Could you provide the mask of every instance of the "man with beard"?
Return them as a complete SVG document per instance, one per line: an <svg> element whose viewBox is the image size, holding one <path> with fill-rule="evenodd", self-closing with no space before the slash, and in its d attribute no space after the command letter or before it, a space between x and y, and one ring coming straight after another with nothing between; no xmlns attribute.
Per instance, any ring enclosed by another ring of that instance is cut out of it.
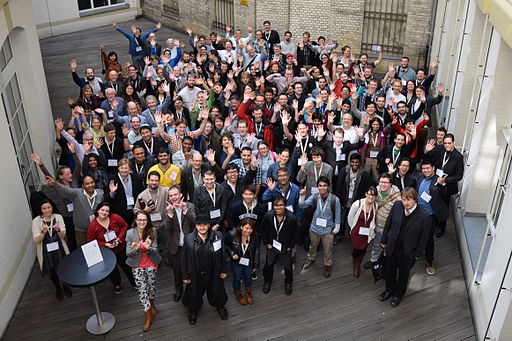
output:
<svg viewBox="0 0 512 341"><path fill-rule="evenodd" d="M160 175L160 186L171 187L181 182L181 169L170 163L170 156L168 151L165 147L159 150L157 155L158 163L149 169L148 174L154 171L158 172Z"/></svg>
<svg viewBox="0 0 512 341"><path fill-rule="evenodd" d="M172 97L169 91L169 86L163 83L164 90L167 95L163 103L161 104L157 104L158 102L157 98L152 95L146 96L147 109L143 111L141 115L145 118L147 123L152 129L156 130L157 126L157 121L155 117L157 112L162 112L168 109L172 102Z"/></svg>
<svg viewBox="0 0 512 341"><path fill-rule="evenodd" d="M183 100L183 104L187 107L192 111L193 109L192 105L195 101L197 97L197 95L201 90L200 88L195 86L196 80L195 76L192 74L187 75L187 80L186 85L178 94L182 99Z"/></svg>
<svg viewBox="0 0 512 341"><path fill-rule="evenodd" d="M90 67L85 69L85 78L81 78L76 74L76 69L78 65L76 59L72 59L70 64L73 80L78 86L82 89L84 85L88 84L92 87L94 95L101 97L103 97L104 85L101 78L95 76L94 68Z"/></svg>

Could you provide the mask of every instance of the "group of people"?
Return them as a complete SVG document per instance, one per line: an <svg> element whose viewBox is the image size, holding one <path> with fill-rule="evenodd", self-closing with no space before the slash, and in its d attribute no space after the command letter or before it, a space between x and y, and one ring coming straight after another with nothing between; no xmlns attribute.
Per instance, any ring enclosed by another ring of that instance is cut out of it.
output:
<svg viewBox="0 0 512 341"><path fill-rule="evenodd" d="M367 249L371 252L364 268L382 271L387 286L379 299L397 307L405 294L410 272L418 257L424 257L427 274L434 275L434 236L443 236L449 214L450 197L457 193L464 168L462 155L456 150L454 136L440 126L434 139L427 139L433 107L442 100L443 86L438 83L435 96L430 95L438 61L431 62L430 69L413 69L405 56L397 67L390 63L382 80L373 70L383 61L381 52L373 63L364 52L357 59L346 45L337 54L338 42L321 36L314 42L306 31L298 43L292 41L292 32L285 32L283 41L267 20L260 31L247 26L247 36L227 25L225 35L197 36L188 28L189 46L173 38L160 43L156 35L160 25L145 33L133 25L129 33L114 23L113 27L128 39L131 61L123 65L114 51L106 53L103 45L104 77L96 76L94 68L86 67L84 79L77 74L78 61L71 60L72 76L80 91L78 99L68 99L71 114L67 124L61 119L55 119L55 134L61 149L57 174L51 174L37 155L31 155L46 177L45 196L34 208L33 231L40 267L55 283L57 299L72 295L71 289L60 281L56 272L61 257L93 239L116 254L117 266L110 276L115 294L122 292L120 267L139 296L146 319L142 330L148 331L158 310L155 305L156 279L162 258L172 268L176 302L181 300L187 309L189 322L194 325L205 293L223 321L228 318L224 280L231 273L235 301L243 305L254 305L252 281L257 279L262 257L263 294L271 290L275 265L280 260L284 267L285 295L292 295L295 256L302 244L308 256L300 271L307 271L312 267L321 248L323 255L323 275L328 279L333 271L333 247L344 239L352 244L353 275L358 278Z"/></svg>

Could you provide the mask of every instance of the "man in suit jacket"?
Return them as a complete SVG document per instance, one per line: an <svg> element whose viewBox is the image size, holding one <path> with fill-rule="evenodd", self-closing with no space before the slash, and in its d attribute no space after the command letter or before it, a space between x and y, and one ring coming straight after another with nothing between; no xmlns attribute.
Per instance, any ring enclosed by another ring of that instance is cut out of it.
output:
<svg viewBox="0 0 512 341"><path fill-rule="evenodd" d="M385 269L386 289L379 297L379 301L384 301L392 297L391 306L395 307L399 305L406 291L411 269L414 265L416 259L421 256L425 248L431 224L431 219L428 213L421 207L417 204L418 198L416 190L412 188L407 188L402 191L402 201L397 201L393 206L386 222L382 236L381 242L381 246L384 250L385 256Z"/></svg>
<svg viewBox="0 0 512 341"><path fill-rule="evenodd" d="M245 174L239 179L239 168L235 163L231 163L227 165L226 172L226 180L221 183L220 186L223 187L226 197L226 203L228 207L236 201L242 199L242 191L245 186L252 183L256 176L256 169L255 162L253 162Z"/></svg>
<svg viewBox="0 0 512 341"><path fill-rule="evenodd" d="M202 178L207 170L212 169L216 176L217 181L221 181L222 177L222 171L219 166L215 162L214 154L212 158L212 152L206 151L206 158L208 159L208 163L203 161L203 156L199 153L194 153L191 158L191 165L186 167L182 170L181 177L181 190L183 194L184 199L190 201L194 201L194 195L195 189L199 187L202 183Z"/></svg>
<svg viewBox="0 0 512 341"><path fill-rule="evenodd" d="M225 188L222 186L215 183L215 173L211 170L207 170L204 174L202 180L204 183L195 189L193 202L197 212L207 214L210 218L212 231L220 231L224 226L223 222L226 214L227 202L227 194Z"/></svg>
<svg viewBox="0 0 512 341"><path fill-rule="evenodd" d="M444 136L443 142L444 148L435 148L431 144L427 144L425 151L433 160L436 167L436 173L438 176L445 175L446 191L442 198L449 209L451 196L459 192L458 183L463 178L464 170L464 160L463 156L455 147L454 134L449 133ZM440 237L444 234L446 226L446 221L440 221L436 233L436 237Z"/></svg>
<svg viewBox="0 0 512 341"><path fill-rule="evenodd" d="M426 158L421 165L421 173L419 176L416 189L418 193L418 204L430 215L432 224L429 232L429 236L425 251L426 270L429 275L435 275L435 267L433 266L434 250L434 235L438 221L446 221L449 215L449 211L442 198L442 196L446 190L445 178L435 174L435 167L432 160Z"/></svg>
<svg viewBox="0 0 512 341"><path fill-rule="evenodd" d="M405 157L401 159L398 165L398 169L394 168L391 164L388 167L389 172L392 176L392 184L398 187L400 191L408 187L417 188L417 178L415 173L410 171L411 167L411 162L409 158Z"/></svg>
<svg viewBox="0 0 512 341"><path fill-rule="evenodd" d="M174 186L169 189L168 196L168 203L166 210L164 230L165 238L165 248L170 266L173 270L174 284L175 288L174 301L177 302L181 299L183 292L183 284L181 268L181 259L184 240L184 236L194 231L196 214L193 204L185 201L183 196L178 186Z"/></svg>
<svg viewBox="0 0 512 341"><path fill-rule="evenodd" d="M135 200L144 189L144 187L142 179L136 175L130 173L130 164L128 159L121 159L118 163L118 173L110 179L108 189L105 189L105 191L109 190L109 195L106 196L107 201L111 204L111 212L119 215L126 221L128 225L132 224L134 215L133 210L135 204Z"/></svg>
<svg viewBox="0 0 512 341"><path fill-rule="evenodd" d="M401 160L405 157L409 156L411 152L415 145L415 141L405 145L406 137L404 133L398 132L394 139L394 145L387 145L381 150L377 156L379 173L388 172L388 165L391 164L395 169L399 165Z"/></svg>

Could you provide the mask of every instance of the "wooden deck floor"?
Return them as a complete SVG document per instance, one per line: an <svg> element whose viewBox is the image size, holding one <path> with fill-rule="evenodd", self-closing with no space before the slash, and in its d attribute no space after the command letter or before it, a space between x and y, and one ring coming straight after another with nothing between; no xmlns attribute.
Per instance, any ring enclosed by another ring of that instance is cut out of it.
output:
<svg viewBox="0 0 512 341"><path fill-rule="evenodd" d="M383 280L374 285L370 270L365 270L358 280L351 275L350 245L345 242L335 247L333 273L330 279L323 278L320 256L315 265L305 273L300 274L300 266L305 260L305 250L298 248L293 293L290 297L284 294L283 276L277 270L272 290L267 296L261 292L262 279L258 279L253 286L256 303L252 306L240 306L232 297L230 278L226 279L226 287L230 298L227 305L230 317L227 321L221 321L214 309L206 305L201 310L197 325L189 326L183 305L172 301L172 272L166 264L162 266L158 276L157 305L160 311L150 331L144 334L140 331L144 320L137 294L127 287L120 296L115 295L108 280L96 286L102 310L113 313L117 320L114 329L106 335L94 337L85 331L85 321L94 312L88 289L75 289L73 298L60 302L56 300L51 282L46 278L42 278L39 269L35 266L16 311L2 339L7 340L211 340L446 340L474 340L474 332L455 234L451 224L447 233L436 245L437 275L427 276L421 259L416 264L407 294L399 307L391 308L388 302L379 302L377 298L384 286ZM122 54L121 61L126 61L127 40L109 26L42 40L41 45L54 116L67 116L65 97L77 95L78 89L72 81L68 65L71 58L78 57L80 74L84 66L91 65L101 70L97 46L103 42L108 50L116 50ZM158 35L161 41L168 37L184 37L165 28ZM144 21L136 23L145 30L153 26L151 22Z"/></svg>

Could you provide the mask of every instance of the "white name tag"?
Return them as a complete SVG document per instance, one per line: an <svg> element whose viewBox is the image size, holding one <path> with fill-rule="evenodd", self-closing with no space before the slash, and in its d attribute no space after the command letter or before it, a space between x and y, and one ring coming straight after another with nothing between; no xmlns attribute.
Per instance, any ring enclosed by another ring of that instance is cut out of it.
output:
<svg viewBox="0 0 512 341"><path fill-rule="evenodd" d="M443 177L445 174L443 170L441 169L437 169L436 171L436 175L440 176L438 177Z"/></svg>
<svg viewBox="0 0 512 341"><path fill-rule="evenodd" d="M150 217L153 222L157 221L161 221L162 220L161 215L161 213L154 213L150 215Z"/></svg>
<svg viewBox="0 0 512 341"><path fill-rule="evenodd" d="M345 161L346 159L346 154L340 152L340 153L337 154L336 162L337 161Z"/></svg>
<svg viewBox="0 0 512 341"><path fill-rule="evenodd" d="M50 252L54 251L59 250L59 246L58 242L54 242L46 244L47 250L49 252Z"/></svg>
<svg viewBox="0 0 512 341"><path fill-rule="evenodd" d="M132 196L128 196L126 197L127 205L128 206L133 206L134 204L134 198Z"/></svg>
<svg viewBox="0 0 512 341"><path fill-rule="evenodd" d="M219 217L221 216L221 212L220 209L218 209L210 211L210 219L214 219Z"/></svg>
<svg viewBox="0 0 512 341"><path fill-rule="evenodd" d="M422 198L425 202L429 203L432 197L427 192L423 192L420 196L420 198Z"/></svg>
<svg viewBox="0 0 512 341"><path fill-rule="evenodd" d="M109 119L113 119L114 118L114 114L112 110L109 110L108 113L108 117Z"/></svg>
<svg viewBox="0 0 512 341"><path fill-rule="evenodd" d="M376 158L378 156L379 152L377 151L370 151L370 158Z"/></svg>
<svg viewBox="0 0 512 341"><path fill-rule="evenodd" d="M249 266L249 259L244 257L241 257L239 261L239 263L240 265Z"/></svg>
<svg viewBox="0 0 512 341"><path fill-rule="evenodd" d="M272 210L272 202L268 202L268 211Z"/></svg>
<svg viewBox="0 0 512 341"><path fill-rule="evenodd" d="M214 252L218 251L221 247L222 246L221 241L220 239L215 241L214 242L213 244Z"/></svg>
<svg viewBox="0 0 512 341"><path fill-rule="evenodd" d="M93 214L89 216L89 219L91 223L95 218L95 215Z"/></svg>
<svg viewBox="0 0 512 341"><path fill-rule="evenodd" d="M282 244L281 243L274 239L273 242L272 246L279 251L281 251L282 247Z"/></svg>
<svg viewBox="0 0 512 341"><path fill-rule="evenodd" d="M312 187L311 190L311 194L319 193L319 191L317 187Z"/></svg>
<svg viewBox="0 0 512 341"><path fill-rule="evenodd" d="M286 209L293 213L294 211L294 210L292 205L288 205L290 206L286 206Z"/></svg>
<svg viewBox="0 0 512 341"><path fill-rule="evenodd" d="M367 227L360 227L359 231L359 235L368 236L369 236L369 231L371 230Z"/></svg>
<svg viewBox="0 0 512 341"><path fill-rule="evenodd" d="M108 166L110 166L117 167L118 165L118 160L114 159L108 159Z"/></svg>
<svg viewBox="0 0 512 341"><path fill-rule="evenodd" d="M105 241L108 242L109 242L117 238L115 231L112 230L104 234Z"/></svg>
<svg viewBox="0 0 512 341"><path fill-rule="evenodd" d="M138 52L142 51L142 47L141 46L137 46L135 49L137 53Z"/></svg>
<svg viewBox="0 0 512 341"><path fill-rule="evenodd" d="M302 166L302 160L300 159L298 159L298 166Z"/></svg>
<svg viewBox="0 0 512 341"><path fill-rule="evenodd" d="M71 203L67 205L67 211L69 212L73 212L73 203Z"/></svg>
<svg viewBox="0 0 512 341"><path fill-rule="evenodd" d="M320 226L321 227L326 227L327 225L327 220L322 218L317 218L316 221L316 225Z"/></svg>

